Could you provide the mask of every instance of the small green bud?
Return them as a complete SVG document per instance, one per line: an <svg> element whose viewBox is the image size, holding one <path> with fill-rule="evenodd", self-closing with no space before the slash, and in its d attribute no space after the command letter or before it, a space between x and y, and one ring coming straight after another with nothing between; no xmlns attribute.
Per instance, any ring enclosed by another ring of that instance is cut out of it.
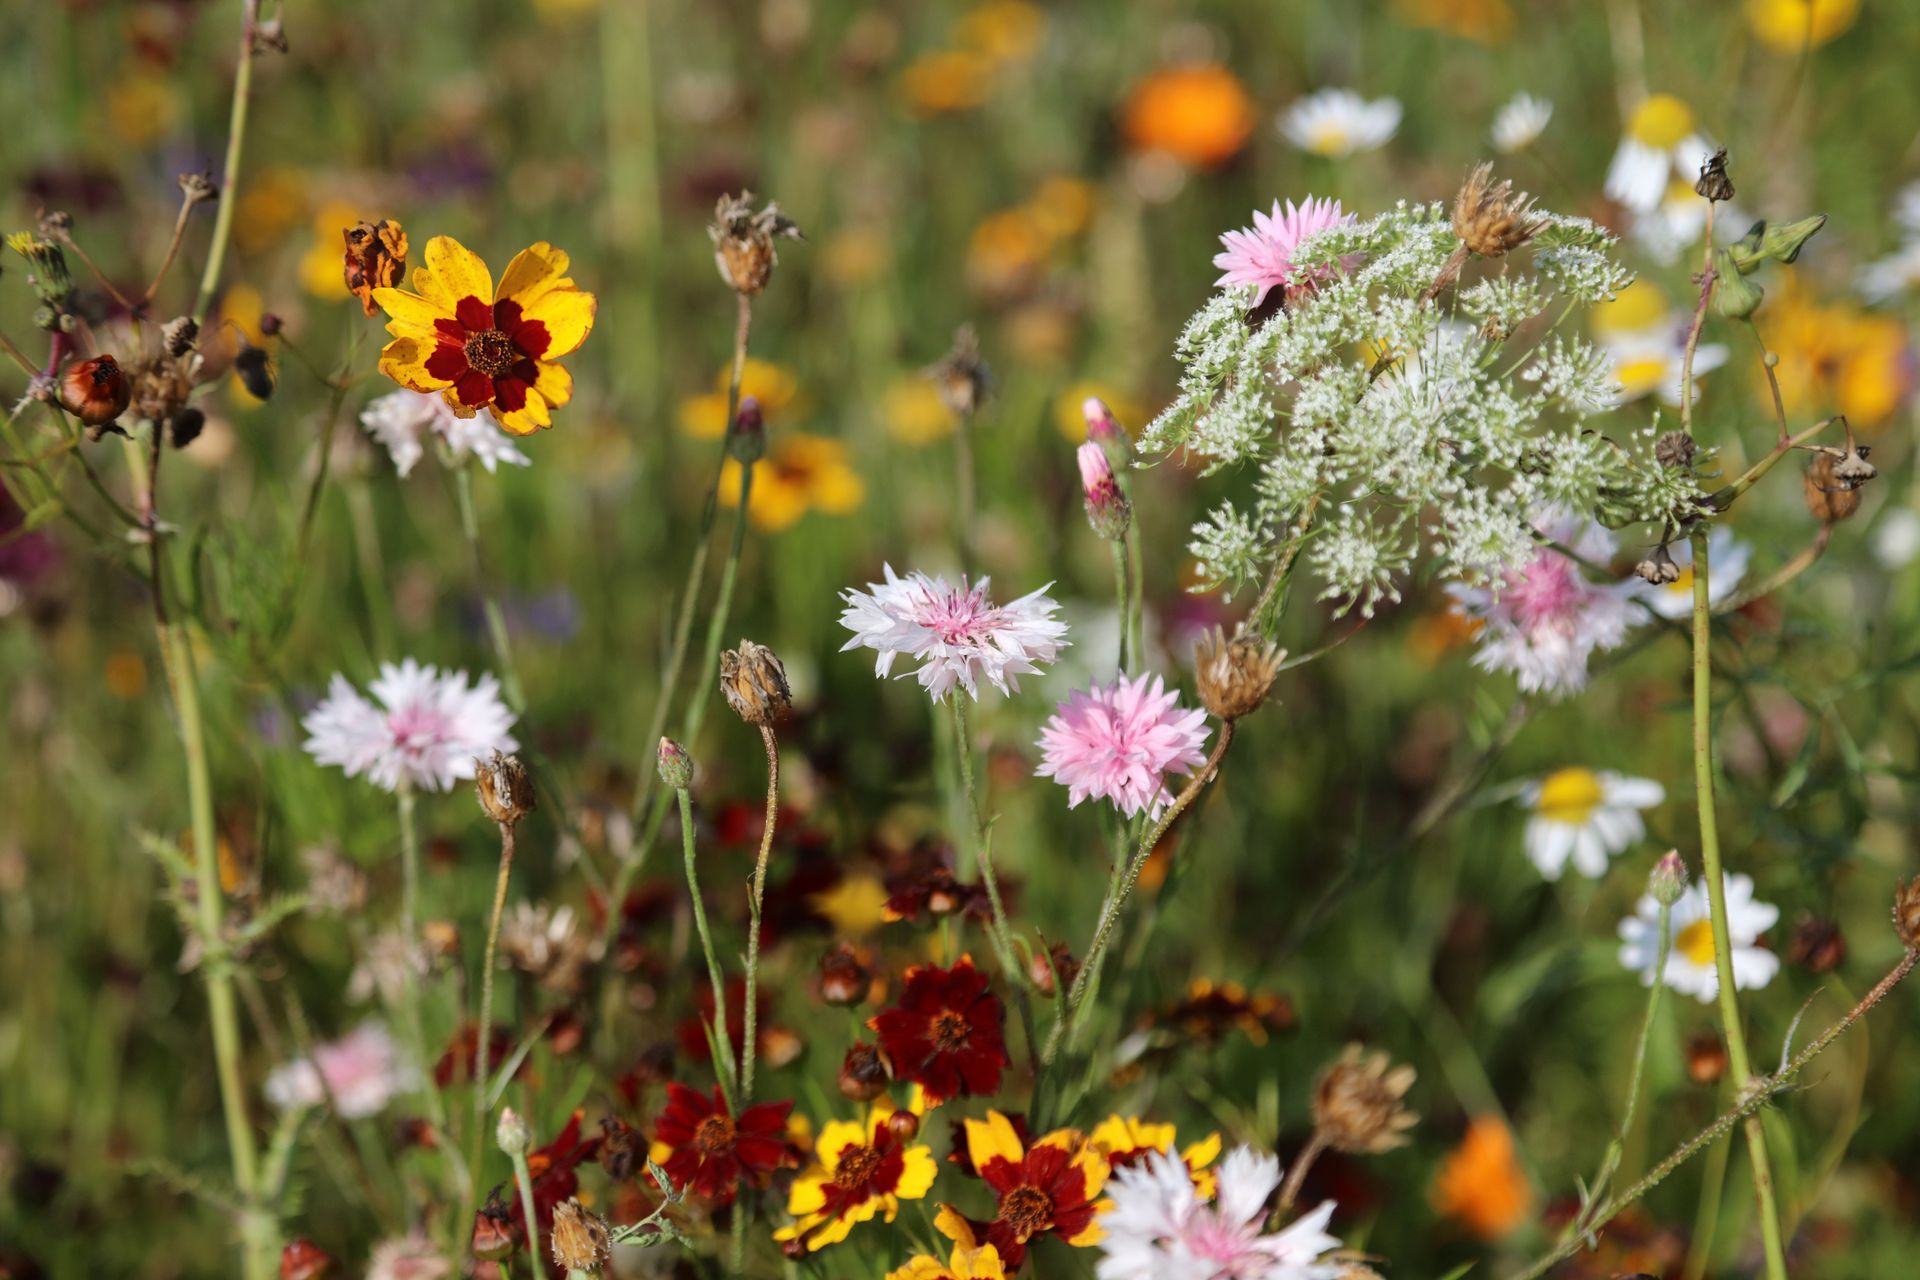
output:
<svg viewBox="0 0 1920 1280"><path fill-rule="evenodd" d="M741 399L734 420L727 433L726 446L729 456L744 465L750 465L762 459L766 452L766 431L762 407L757 397L747 396Z"/></svg>
<svg viewBox="0 0 1920 1280"><path fill-rule="evenodd" d="M1648 881L1648 892L1659 904L1670 907L1675 904L1683 894L1687 886L1688 878L1685 866L1677 852L1670 849L1657 863Z"/></svg>
<svg viewBox="0 0 1920 1280"><path fill-rule="evenodd" d="M1713 257L1713 269L1716 277L1715 288L1711 301L1715 314L1732 319L1746 319L1752 316L1763 300L1764 290L1737 269L1732 250L1725 248L1715 250Z"/></svg>
<svg viewBox="0 0 1920 1280"><path fill-rule="evenodd" d="M1827 218L1823 213L1787 224L1769 227L1762 237L1760 251L1762 255L1784 264L1794 263L1805 244L1825 225Z"/></svg>
<svg viewBox="0 0 1920 1280"><path fill-rule="evenodd" d="M686 790L690 787L693 775L693 761L684 747L668 738L661 737L657 751L657 766L661 780L670 789L676 792Z"/></svg>
<svg viewBox="0 0 1920 1280"><path fill-rule="evenodd" d="M531 1135L523 1119L510 1106L502 1108L496 1128L496 1143L500 1149L511 1157L524 1155L530 1147Z"/></svg>

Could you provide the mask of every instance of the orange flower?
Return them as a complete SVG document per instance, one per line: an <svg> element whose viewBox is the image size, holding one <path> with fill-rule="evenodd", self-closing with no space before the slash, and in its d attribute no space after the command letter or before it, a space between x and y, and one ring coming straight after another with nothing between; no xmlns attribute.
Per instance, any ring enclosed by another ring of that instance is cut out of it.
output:
<svg viewBox="0 0 1920 1280"><path fill-rule="evenodd" d="M1844 414L1855 427L1870 429L1887 423L1912 390L1908 337L1904 324L1892 315L1866 311L1842 302L1829 303L1816 300L1796 272L1784 272L1785 281L1754 319L1769 346L1780 357L1776 372L1790 422L1835 413ZM1756 374L1756 395L1768 396L1762 371Z"/></svg>
<svg viewBox="0 0 1920 1280"><path fill-rule="evenodd" d="M1224 66L1206 64L1158 69L1135 87L1123 111L1123 129L1130 144L1137 149L1163 151L1194 167L1209 168L1220 165L1241 151L1258 121L1253 103L1238 79Z"/></svg>
<svg viewBox="0 0 1920 1280"><path fill-rule="evenodd" d="M1432 1188L1431 1199L1437 1211L1462 1223L1471 1233L1488 1242L1502 1238L1517 1228L1532 1211L1533 1193L1531 1183L1517 1163L1512 1135L1504 1122L1496 1116L1474 1117L1460 1145L1445 1160Z"/></svg>
<svg viewBox="0 0 1920 1280"><path fill-rule="evenodd" d="M1514 25L1514 14L1506 0L1399 0L1397 7L1403 20L1412 26L1437 29L1485 44L1499 43L1511 35Z"/></svg>
<svg viewBox="0 0 1920 1280"><path fill-rule="evenodd" d="M811 510L830 515L846 515L864 503L864 482L850 463L848 450L841 440L793 430L777 436L766 457L757 465L749 498L749 515L755 527L772 533L786 529ZM739 502L740 464L730 458L725 464L720 482L722 504L735 508Z"/></svg>
<svg viewBox="0 0 1920 1280"><path fill-rule="evenodd" d="M994 65L991 59L977 51L939 50L920 55L902 71L899 80L899 89L908 106L916 115L927 116L964 111L979 106L989 95Z"/></svg>

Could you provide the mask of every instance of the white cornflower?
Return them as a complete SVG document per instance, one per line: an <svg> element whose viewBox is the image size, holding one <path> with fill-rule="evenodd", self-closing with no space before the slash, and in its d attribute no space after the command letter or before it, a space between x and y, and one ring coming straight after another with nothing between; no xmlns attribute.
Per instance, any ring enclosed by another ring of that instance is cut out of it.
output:
<svg viewBox="0 0 1920 1280"><path fill-rule="evenodd" d="M519 745L510 733L515 717L501 700L497 681L487 674L470 685L467 673L423 666L410 658L397 666L386 662L370 688L371 702L337 674L332 678L327 697L302 720L309 736L304 747L320 764L340 765L350 777L363 775L385 790L395 791L404 784L428 790L449 790L456 780L475 777L475 758L496 751L512 751Z"/></svg>
<svg viewBox="0 0 1920 1280"><path fill-rule="evenodd" d="M1633 601L1644 585L1636 579L1617 582L1593 582L1579 563L1560 551L1542 545L1527 561L1507 569L1498 590L1457 585L1450 588L1457 611L1484 624L1474 662L1483 669L1511 671L1522 690L1561 696L1585 688L1589 657L1596 651L1617 647L1640 618ZM1570 549L1586 562L1604 564L1616 551L1613 536L1596 521L1553 513L1536 517L1535 524L1548 539Z"/></svg>
<svg viewBox="0 0 1920 1280"><path fill-rule="evenodd" d="M378 1023L369 1021L338 1041L316 1046L312 1057L298 1059L272 1070L263 1088L271 1104L283 1111L316 1107L331 1099L343 1119L359 1119L380 1113L392 1098L416 1085L418 1080L389 1033Z"/></svg>
<svg viewBox="0 0 1920 1280"><path fill-rule="evenodd" d="M1527 148L1539 137L1551 119L1554 105L1549 100L1521 92L1503 106L1495 116L1490 129L1490 138L1496 149L1505 154L1511 154Z"/></svg>
<svg viewBox="0 0 1920 1280"><path fill-rule="evenodd" d="M1066 646L1066 625L1053 617L1059 605L1044 593L1051 584L1003 606L995 606L988 594L989 579L955 585L916 571L902 579L886 564L884 583L869 583L867 592L849 588L841 596L847 607L839 621L855 634L840 651L866 647L877 652L876 675L886 677L897 655L922 660L916 673L920 684L938 702L958 686L978 701L981 676L1005 694L1018 689L1017 676L1036 673Z"/></svg>
<svg viewBox="0 0 1920 1280"><path fill-rule="evenodd" d="M1706 882L1702 880L1690 885L1672 907L1669 922L1670 947L1665 968L1665 984L1674 991L1694 995L1701 1003L1710 1003L1718 996L1718 978ZM1778 920L1778 907L1754 900L1754 884L1748 876L1733 873L1724 878L1732 972L1736 989L1757 989L1766 986L1779 970L1779 957L1756 943ZM1618 930L1622 943L1619 955L1624 966L1641 974L1643 985L1652 986L1659 945L1659 903L1649 894L1640 898L1635 915L1622 919Z"/></svg>
<svg viewBox="0 0 1920 1280"><path fill-rule="evenodd" d="M1525 829L1525 845L1528 856L1546 880L1558 880L1569 860L1582 875L1597 879L1606 873L1609 858L1622 852L1644 836L1645 828L1639 811L1658 805L1664 798L1664 790L1658 782L1575 766L1560 769L1522 787L1517 801L1532 812Z"/></svg>
<svg viewBox="0 0 1920 1280"><path fill-rule="evenodd" d="M532 461L517 449L509 436L484 414L463 420L453 413L441 395L399 389L370 402L361 413L362 427L388 450L398 475L405 478L424 455L426 436L435 436L447 446L450 462L459 463L472 455L492 474L500 462L527 467Z"/></svg>
<svg viewBox="0 0 1920 1280"><path fill-rule="evenodd" d="M1327 1201L1276 1233L1262 1234L1268 1199L1282 1180L1277 1159L1242 1146L1230 1153L1218 1166L1216 1199L1210 1204L1202 1201L1182 1160L1156 1152L1140 1164L1116 1170L1106 1189L1111 1205L1099 1221L1105 1232L1096 1269L1097 1280L1337 1280L1345 1268L1339 1263L1319 1260L1340 1242L1325 1230L1334 1205Z"/></svg>
<svg viewBox="0 0 1920 1280"><path fill-rule="evenodd" d="M1716 606L1734 593L1747 571L1752 555L1751 548L1724 526L1715 526L1709 534L1709 605ZM1674 582L1650 586L1641 597L1655 613L1667 618L1690 617L1693 605L1693 576L1690 541L1680 540L1669 545L1669 553L1681 572Z"/></svg>
<svg viewBox="0 0 1920 1280"><path fill-rule="evenodd" d="M1670 94L1655 94L1646 98L1632 113L1607 174L1604 193L1636 213L1649 213L1659 206L1673 177L1682 176L1690 183L1698 176L1699 164L1712 153L1712 147L1697 131L1694 113L1686 103Z"/></svg>
<svg viewBox="0 0 1920 1280"><path fill-rule="evenodd" d="M1298 147L1323 156L1338 158L1379 148L1396 133L1404 111L1398 99L1386 97L1369 101L1351 89L1327 88L1292 103L1277 121L1281 133Z"/></svg>

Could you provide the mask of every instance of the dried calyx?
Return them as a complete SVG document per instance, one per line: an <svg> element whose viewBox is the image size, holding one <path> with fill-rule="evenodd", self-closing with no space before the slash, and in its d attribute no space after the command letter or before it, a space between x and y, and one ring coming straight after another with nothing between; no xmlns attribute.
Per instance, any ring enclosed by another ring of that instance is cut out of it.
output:
<svg viewBox="0 0 1920 1280"><path fill-rule="evenodd" d="M764 290L778 262L775 240L782 238L802 239L798 224L781 212L776 202L770 202L756 212L753 208L753 192L744 191L737 195L723 195L719 200L708 232L715 249L715 262L722 279L739 294L750 297Z"/></svg>

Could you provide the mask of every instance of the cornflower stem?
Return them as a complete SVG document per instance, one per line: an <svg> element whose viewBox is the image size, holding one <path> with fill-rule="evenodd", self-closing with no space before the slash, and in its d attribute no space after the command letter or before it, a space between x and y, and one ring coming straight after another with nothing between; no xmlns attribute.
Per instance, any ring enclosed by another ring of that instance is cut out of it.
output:
<svg viewBox="0 0 1920 1280"><path fill-rule="evenodd" d="M675 788L681 822L684 865L696 927L707 966L715 1005L713 1027L715 1073L730 1106L734 1105L736 1073L727 1023L724 978L712 937L699 885L690 792L683 788Z"/></svg>
<svg viewBox="0 0 1920 1280"><path fill-rule="evenodd" d="M1715 512L1724 512L1740 497L1762 478L1791 450L1810 447L1807 443L1836 422L1845 423L1844 417L1835 416L1823 419L1798 434L1784 438L1767 454L1732 482L1707 497Z"/></svg>
<svg viewBox="0 0 1920 1280"><path fill-rule="evenodd" d="M507 627L496 593L488 583L483 566L477 519L473 497L470 461L454 469L454 482L462 529L469 553L469 566L474 589L481 597L491 643L500 666L502 686L508 703L515 712L524 712L526 704L523 689L514 663Z"/></svg>
<svg viewBox="0 0 1920 1280"><path fill-rule="evenodd" d="M1207 761L1190 779L1172 803L1143 836L1127 866L1118 888L1104 907L1093 938L1066 1000L1063 1016L1056 1020L1041 1061L1050 1064L1057 1054L1066 1033L1077 1016L1125 904L1154 848L1203 790L1216 777L1223 758L1233 739L1234 722L1225 720Z"/></svg>
<svg viewBox="0 0 1920 1280"><path fill-rule="evenodd" d="M743 463L728 557L724 565L705 639L699 678L692 691L685 709L680 740L686 745L696 741L712 696L722 638L730 618L731 605L748 524L748 508L756 463Z"/></svg>
<svg viewBox="0 0 1920 1280"><path fill-rule="evenodd" d="M532 1177L525 1152L521 1151L511 1154L527 1236L528 1258L535 1278L544 1275L536 1210L532 1187Z"/></svg>
<svg viewBox="0 0 1920 1280"><path fill-rule="evenodd" d="M1693 758L1703 864L1709 900L1720 1019L1728 1047L1729 1064L1737 1090L1747 1090L1751 1077L1750 1059L1737 1000L1714 794L1711 714L1712 710L1710 646L1711 628L1709 541L1706 524L1696 524L1690 536L1693 559ZM1764 1129L1757 1115L1747 1115L1744 1126L1749 1150L1769 1280L1786 1280L1787 1269Z"/></svg>
<svg viewBox="0 0 1920 1280"><path fill-rule="evenodd" d="M1282 1222L1295 1203L1307 1175L1315 1161L1328 1148L1323 1135L1316 1129L1295 1159L1282 1186L1272 1219L1276 1225Z"/></svg>
<svg viewBox="0 0 1920 1280"><path fill-rule="evenodd" d="M772 727L762 723L760 729L766 756L768 777L763 829L752 881L748 946L746 966L743 1041L740 1071L739 1106L749 1105L752 1098L757 1050L757 981L765 884L771 848L776 827L779 774L778 743Z"/></svg>
<svg viewBox="0 0 1920 1280"><path fill-rule="evenodd" d="M1682 1273L1682 1280L1703 1280L1717 1229L1730 1150L1729 1144L1719 1144L1709 1154L1701 1174L1701 1191L1687 1257Z"/></svg>
<svg viewBox="0 0 1920 1280"><path fill-rule="evenodd" d="M498 940L516 847L516 823L497 823L501 839L501 850L481 972L473 1111L473 1132L469 1137L469 1185L478 1186L483 1134L489 1109L490 1035L495 966Z"/></svg>
<svg viewBox="0 0 1920 1280"><path fill-rule="evenodd" d="M1686 1161L1710 1147L1742 1121L1757 1120L1758 1112L1774 1097L1790 1088L1794 1079L1815 1058L1896 988L1912 971L1920 957L1920 951L1907 950L1900 961L1857 1004L1771 1076L1739 1082L1735 1104L1698 1133L1684 1142L1638 1181L1606 1201L1591 1215L1587 1230L1593 1233L1668 1177ZM1576 1237L1559 1245L1510 1280L1536 1280L1579 1251L1585 1237Z"/></svg>
<svg viewBox="0 0 1920 1280"><path fill-rule="evenodd" d="M254 46L259 4L257 0L242 0L242 25L224 165L214 225L193 316L197 324L204 324L217 288L230 238L236 203L237 178L241 165L247 128L254 56Z"/></svg>
<svg viewBox="0 0 1920 1280"><path fill-rule="evenodd" d="M1693 395L1692 376L1695 356L1715 281L1712 262L1714 249L1713 238L1716 203L1708 200L1701 273L1699 280L1699 295L1688 333L1682 358L1681 429L1691 432Z"/></svg>
<svg viewBox="0 0 1920 1280"><path fill-rule="evenodd" d="M1131 673L1135 648L1131 636L1133 625L1126 544L1119 539L1110 543L1114 565L1117 603L1119 614L1119 637L1118 668L1123 673Z"/></svg>
<svg viewBox="0 0 1920 1280"><path fill-rule="evenodd" d="M414 961L419 939L418 920L419 866L420 856L416 817L415 795L409 782L403 781L395 794L401 839L402 871L401 927L406 952L402 972L402 1014L415 1063L423 1064L429 1061L420 1003L419 980ZM425 1089L431 1119L437 1129L444 1131L446 1126L444 1107L438 1089L429 1082Z"/></svg>
<svg viewBox="0 0 1920 1280"><path fill-rule="evenodd" d="M963 575L971 575L974 567L976 499L975 490L976 486L971 413L962 413L958 416L954 434L955 447L956 499L956 541Z"/></svg>

